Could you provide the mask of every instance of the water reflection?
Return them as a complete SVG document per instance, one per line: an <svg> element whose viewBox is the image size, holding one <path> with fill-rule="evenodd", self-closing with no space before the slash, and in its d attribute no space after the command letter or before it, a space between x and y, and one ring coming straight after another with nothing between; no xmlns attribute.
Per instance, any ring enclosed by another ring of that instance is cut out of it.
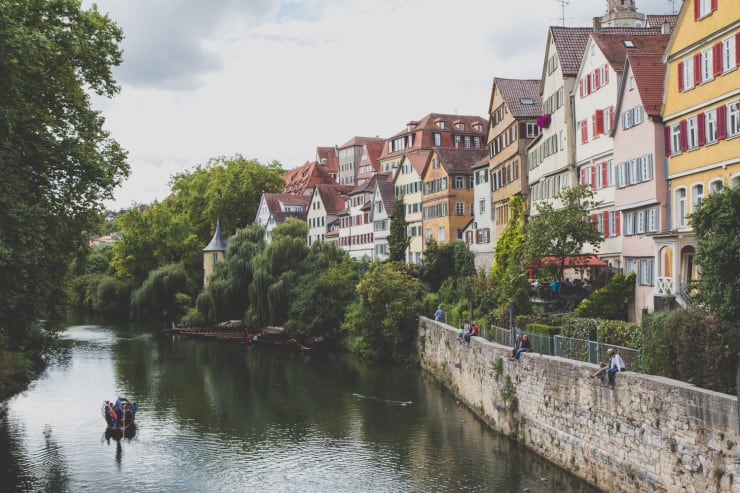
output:
<svg viewBox="0 0 740 493"><path fill-rule="evenodd" d="M71 346L28 391L12 399L0 419L0 484L13 484L17 490L98 491L109 486L110 478L134 491L397 491L451 491L546 492L591 492L595 490L489 430L432 379L414 369L373 367L341 354L300 353L262 346L250 351L246 346L193 340L176 336L152 336L148 330L130 326L75 326L64 333ZM101 433L100 402L116 394L139 402L136 432L119 437Z"/></svg>

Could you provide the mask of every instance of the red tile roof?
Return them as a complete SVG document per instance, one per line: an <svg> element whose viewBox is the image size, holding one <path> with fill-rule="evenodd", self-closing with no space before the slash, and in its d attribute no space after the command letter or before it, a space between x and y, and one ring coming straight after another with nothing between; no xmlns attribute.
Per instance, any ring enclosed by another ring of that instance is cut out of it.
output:
<svg viewBox="0 0 740 493"><path fill-rule="evenodd" d="M329 185L321 184L316 186L316 191L320 196L327 214L336 214L342 210L345 205L343 196L345 196L351 191L353 187L344 185Z"/></svg>
<svg viewBox="0 0 740 493"><path fill-rule="evenodd" d="M385 142L385 139L378 137L363 137L355 136L348 141L342 145L338 146L338 149L342 149L347 147L356 146L361 146L371 142L378 141L382 144Z"/></svg>
<svg viewBox="0 0 740 493"><path fill-rule="evenodd" d="M395 202L395 189L393 181L378 181L377 184L384 206L386 214L391 218L393 214L393 210Z"/></svg>
<svg viewBox="0 0 740 493"><path fill-rule="evenodd" d="M427 150L417 151L407 152L405 155L416 172L421 176L431 151Z"/></svg>
<svg viewBox="0 0 740 493"><path fill-rule="evenodd" d="M540 79L506 79L505 78L494 78L494 90L497 89L504 100L511 114L516 118L536 117L540 115L542 111L542 107L539 87L540 83ZM531 99L533 104L524 104L521 99Z"/></svg>
<svg viewBox="0 0 740 493"><path fill-rule="evenodd" d="M616 34L610 35L596 34L592 34L595 43L602 52L613 69L618 73L622 72L627 54L634 53L649 54L658 53L662 55L665 51L670 35L666 34L650 35L639 35L641 36ZM624 41L630 41L633 47L627 47Z"/></svg>
<svg viewBox="0 0 740 493"><path fill-rule="evenodd" d="M564 76L573 76L577 74L580 66L581 60L587 44L589 37L594 31L592 27L567 27L551 26L549 35L555 44L559 59L562 72ZM614 27L605 27L600 29L599 34L604 35L614 34L631 35L641 35L660 34L660 28L636 28Z"/></svg>
<svg viewBox="0 0 740 493"><path fill-rule="evenodd" d="M647 22L647 27L651 27L662 28L663 24L667 22L670 26L672 30L675 26L677 21L678 15L674 14L672 15L647 15L646 24Z"/></svg>
<svg viewBox="0 0 740 493"><path fill-rule="evenodd" d="M337 174L339 169L338 158L336 148L332 146L333 147L317 147L317 160L323 167L323 160L326 160L326 170L331 174Z"/></svg>
<svg viewBox="0 0 740 493"><path fill-rule="evenodd" d="M482 159L487 156L487 149L482 149L478 150L472 149L438 148L433 148L440 160L440 164L444 167L448 174L472 174L472 167Z"/></svg>
<svg viewBox="0 0 740 493"><path fill-rule="evenodd" d="M309 188L313 188L316 184L330 184L337 183L325 168L321 166L317 161L312 162L308 162L297 168L287 171L282 177L285 183L284 192L298 195L305 194Z"/></svg>
<svg viewBox="0 0 740 493"><path fill-rule="evenodd" d="M628 63L635 77L635 83L640 95L641 100L646 114L650 116L659 116L661 112L664 79L665 75L665 66L662 62L662 54L654 53L652 54L632 53L628 55Z"/></svg>

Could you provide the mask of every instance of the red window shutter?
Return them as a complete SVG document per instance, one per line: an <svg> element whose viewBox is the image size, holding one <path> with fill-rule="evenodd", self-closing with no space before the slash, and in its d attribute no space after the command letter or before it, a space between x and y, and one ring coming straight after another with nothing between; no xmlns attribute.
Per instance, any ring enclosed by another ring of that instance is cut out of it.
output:
<svg viewBox="0 0 740 493"><path fill-rule="evenodd" d="M706 143L705 126L705 114L700 112L697 116L698 138L698 145L703 147Z"/></svg>
<svg viewBox="0 0 740 493"><path fill-rule="evenodd" d="M594 82L594 87L597 89L601 87L600 84L600 74L599 69L596 69L593 74Z"/></svg>
<svg viewBox="0 0 740 493"><path fill-rule="evenodd" d="M698 20L700 16L700 4L701 0L694 0L694 14L695 20Z"/></svg>
<svg viewBox="0 0 740 493"><path fill-rule="evenodd" d="M716 11L718 6L718 0L711 0L711 11Z"/></svg>
<svg viewBox="0 0 740 493"><path fill-rule="evenodd" d="M602 214L603 236L605 237L609 237L609 212L607 211L603 211Z"/></svg>
<svg viewBox="0 0 740 493"><path fill-rule="evenodd" d="M599 109L595 111L594 120L595 123L594 128L594 135L600 135L604 133L603 116L604 111Z"/></svg>
<svg viewBox="0 0 740 493"><path fill-rule="evenodd" d="M738 32L735 36L735 60L736 66L740 66L740 32Z"/></svg>
<svg viewBox="0 0 740 493"><path fill-rule="evenodd" d="M597 214L593 213L595 214L591 214L592 224L594 230L598 230Z"/></svg>
<svg viewBox="0 0 740 493"><path fill-rule="evenodd" d="M680 131L680 148L681 152L685 152L688 148L687 131L687 124L686 120L681 120L679 125Z"/></svg>
<svg viewBox="0 0 740 493"><path fill-rule="evenodd" d="M581 121L581 142L583 143L587 143L588 141L588 129L587 120L585 119Z"/></svg>
<svg viewBox="0 0 740 493"><path fill-rule="evenodd" d="M596 175L597 169L596 171L596 166L592 166L591 168L590 166L591 182L591 189L594 189L596 184Z"/></svg>
<svg viewBox="0 0 740 493"><path fill-rule="evenodd" d="M713 46L713 74L715 77L721 74L723 69L722 52L722 43L718 43Z"/></svg>
<svg viewBox="0 0 740 493"><path fill-rule="evenodd" d="M727 138L726 115L726 106L720 105L717 109L717 132L719 140L723 140Z"/></svg>
<svg viewBox="0 0 740 493"><path fill-rule="evenodd" d="M701 53L695 53L694 58L693 68L694 72L693 74L694 84L697 85L701 83L702 77Z"/></svg>
<svg viewBox="0 0 740 493"><path fill-rule="evenodd" d="M600 164L601 170L601 180L602 188L607 186L608 184L608 169L607 162L603 162Z"/></svg>
<svg viewBox="0 0 740 493"><path fill-rule="evenodd" d="M582 167L580 170L580 184L582 184L582 185L586 184L586 171L585 167Z"/></svg>
<svg viewBox="0 0 740 493"><path fill-rule="evenodd" d="M610 129L614 129L615 109L614 105L609 108L609 127Z"/></svg>
<svg viewBox="0 0 740 493"><path fill-rule="evenodd" d="M666 156L670 156L671 154L671 131L669 126L665 126L664 128L665 144L665 150Z"/></svg>
<svg viewBox="0 0 740 493"><path fill-rule="evenodd" d="M583 98L585 94L584 93L584 79L580 79L579 84L580 98Z"/></svg>
<svg viewBox="0 0 740 493"><path fill-rule="evenodd" d="M682 61L678 63L678 91L683 93L684 89L684 80L683 76L684 66L684 62Z"/></svg>
<svg viewBox="0 0 740 493"><path fill-rule="evenodd" d="M602 81L604 85L608 84L609 80L609 69L608 65L604 65L604 81Z"/></svg>
<svg viewBox="0 0 740 493"><path fill-rule="evenodd" d="M616 222L615 230L616 236L617 236L621 235L620 222L620 218L621 212L617 211L616 213L615 211L615 224Z"/></svg>
<svg viewBox="0 0 740 493"><path fill-rule="evenodd" d="M599 135L597 130L596 119L595 114L591 116L591 120L592 138L594 138L594 139Z"/></svg>
<svg viewBox="0 0 740 493"><path fill-rule="evenodd" d="M588 73L590 74L587 74L587 94L590 94L592 90L592 74Z"/></svg>

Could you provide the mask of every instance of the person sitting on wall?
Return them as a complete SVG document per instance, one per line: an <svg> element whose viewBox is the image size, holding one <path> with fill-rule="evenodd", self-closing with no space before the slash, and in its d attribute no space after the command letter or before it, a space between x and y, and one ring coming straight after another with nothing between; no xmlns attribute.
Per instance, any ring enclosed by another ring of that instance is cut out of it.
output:
<svg viewBox="0 0 740 493"><path fill-rule="evenodd" d="M521 335L517 334L515 340L510 359L514 358L516 354L516 352L521 346L521 339L522 341Z"/></svg>
<svg viewBox="0 0 740 493"><path fill-rule="evenodd" d="M518 360L523 352L531 352L531 344L526 334L522 336L521 345L515 352L513 359Z"/></svg>

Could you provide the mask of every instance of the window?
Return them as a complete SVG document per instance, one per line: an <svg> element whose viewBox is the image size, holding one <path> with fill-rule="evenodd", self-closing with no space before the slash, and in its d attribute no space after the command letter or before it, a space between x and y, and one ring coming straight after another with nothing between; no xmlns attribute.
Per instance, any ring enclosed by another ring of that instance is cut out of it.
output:
<svg viewBox="0 0 740 493"><path fill-rule="evenodd" d="M465 214L465 203L463 202L456 202L455 207L455 214L459 216L461 216Z"/></svg>
<svg viewBox="0 0 740 493"><path fill-rule="evenodd" d="M650 258L648 259L639 259L637 262L637 281L639 285L653 285L654 259Z"/></svg>
<svg viewBox="0 0 740 493"><path fill-rule="evenodd" d="M693 57L688 57L679 63L680 73L679 87L679 91L684 91L690 89L694 86L694 70Z"/></svg>
<svg viewBox="0 0 740 493"><path fill-rule="evenodd" d="M687 137L687 145L688 149L694 149L698 147L698 133L697 118L696 116L686 119Z"/></svg>
<svg viewBox="0 0 740 493"><path fill-rule="evenodd" d="M695 20L700 19L708 15L717 8L716 4L716 0L694 0L694 14Z"/></svg>
<svg viewBox="0 0 740 493"><path fill-rule="evenodd" d="M644 114L642 106L637 106L624 111L622 118L622 123L623 129L627 129L633 126L637 125L642 122L644 118Z"/></svg>
<svg viewBox="0 0 740 493"><path fill-rule="evenodd" d="M681 141L680 124L676 123L670 127L670 149L671 155L678 155L681 151Z"/></svg>
<svg viewBox="0 0 740 493"><path fill-rule="evenodd" d="M471 147L471 137L469 136L465 136L464 139L464 148L466 149L470 149Z"/></svg>
<svg viewBox="0 0 740 493"><path fill-rule="evenodd" d="M703 83L712 80L713 76L713 50L710 48L701 51L701 82Z"/></svg>
<svg viewBox="0 0 740 493"><path fill-rule="evenodd" d="M481 198L479 201L479 214L483 215L484 213L485 215L486 204L486 200L485 198Z"/></svg>
<svg viewBox="0 0 740 493"><path fill-rule="evenodd" d="M726 128L728 137L733 137L740 134L740 101L735 101L727 105L727 123Z"/></svg>
<svg viewBox="0 0 740 493"><path fill-rule="evenodd" d="M634 89L635 85L635 82L634 75L630 75L630 76L628 80L628 88L630 91Z"/></svg>
<svg viewBox="0 0 740 493"><path fill-rule="evenodd" d="M715 180L709 183L709 193L710 194L721 191L723 188L723 182L720 178L719 180Z"/></svg>
<svg viewBox="0 0 740 493"><path fill-rule="evenodd" d="M461 136L459 135L455 135L454 138L454 147L459 149L461 141Z"/></svg>
<svg viewBox="0 0 740 493"><path fill-rule="evenodd" d="M727 72L735 68L736 64L736 36L732 36L722 41L722 46L721 50L722 58L722 68L723 72Z"/></svg>
<svg viewBox="0 0 740 493"><path fill-rule="evenodd" d="M445 227L439 227L438 230L437 240L441 242L444 241L445 241L446 236L445 231Z"/></svg>
<svg viewBox="0 0 740 493"><path fill-rule="evenodd" d="M434 146L438 146L437 147L441 146L441 134L439 133L434 133Z"/></svg>
<svg viewBox="0 0 740 493"><path fill-rule="evenodd" d="M527 123L526 126L526 137L528 138L532 138L536 137L539 133L539 128L536 123Z"/></svg>
<svg viewBox="0 0 740 493"><path fill-rule="evenodd" d="M457 189L464 189L465 185L465 177L463 176L455 176L454 179L454 188Z"/></svg>
<svg viewBox="0 0 740 493"><path fill-rule="evenodd" d="M692 198L692 212L696 210L696 209L703 199L704 193L704 189L703 184L697 184L692 187L692 192L691 190L692 195L691 200Z"/></svg>
<svg viewBox="0 0 740 493"><path fill-rule="evenodd" d="M657 232L659 229L659 223L658 218L659 208L652 208L647 210L646 215L646 227L648 232Z"/></svg>
<svg viewBox="0 0 740 493"><path fill-rule="evenodd" d="M706 112L704 120L705 120L705 136L706 144L713 143L717 141L717 109L713 109Z"/></svg>
<svg viewBox="0 0 740 493"><path fill-rule="evenodd" d="M677 190L675 194L676 198L675 202L676 206L676 227L686 227L686 217L687 213L686 200L686 189L682 188Z"/></svg>

